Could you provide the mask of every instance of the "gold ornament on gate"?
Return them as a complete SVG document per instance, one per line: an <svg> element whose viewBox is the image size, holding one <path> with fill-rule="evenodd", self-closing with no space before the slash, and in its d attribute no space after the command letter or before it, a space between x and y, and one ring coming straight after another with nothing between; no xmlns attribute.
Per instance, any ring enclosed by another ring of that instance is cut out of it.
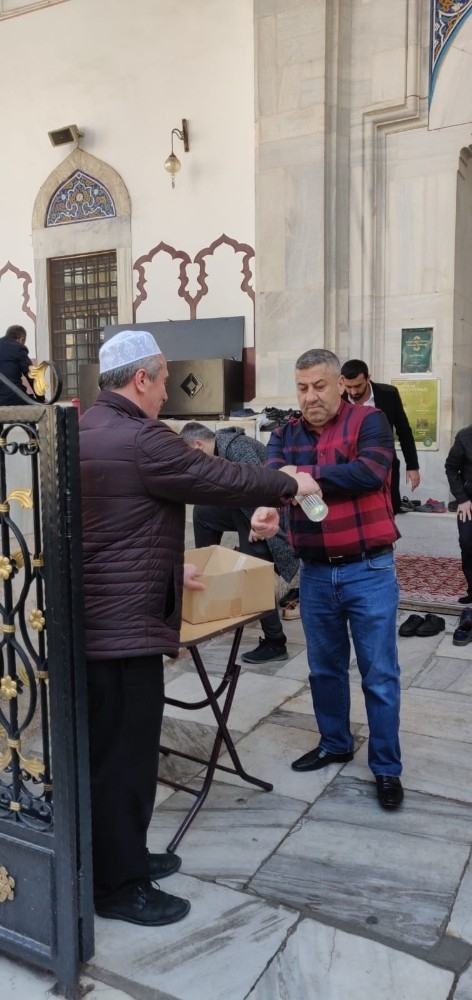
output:
<svg viewBox="0 0 472 1000"><path fill-rule="evenodd" d="M13 571L13 567L8 557L2 555L0 558L0 577L5 580L7 580Z"/></svg>
<svg viewBox="0 0 472 1000"><path fill-rule="evenodd" d="M28 377L32 379L34 392L36 396L45 396L48 388L48 384L46 378L46 373L48 366L48 362L43 361L38 366L30 366L28 373Z"/></svg>
<svg viewBox="0 0 472 1000"><path fill-rule="evenodd" d="M0 866L0 903L13 900L15 895L14 891L15 883L15 879L10 876L7 870L4 866Z"/></svg>
<svg viewBox="0 0 472 1000"><path fill-rule="evenodd" d="M0 693L10 700L17 697L17 686L16 681L9 676L1 678L0 685Z"/></svg>
<svg viewBox="0 0 472 1000"><path fill-rule="evenodd" d="M11 491L7 498L7 501L16 500L22 508L29 509L33 509L33 505L32 488L26 489L19 489Z"/></svg>
<svg viewBox="0 0 472 1000"><path fill-rule="evenodd" d="M39 632L43 631L45 624L45 618L42 611L39 609L33 609L29 615L28 620L31 625L33 629Z"/></svg>

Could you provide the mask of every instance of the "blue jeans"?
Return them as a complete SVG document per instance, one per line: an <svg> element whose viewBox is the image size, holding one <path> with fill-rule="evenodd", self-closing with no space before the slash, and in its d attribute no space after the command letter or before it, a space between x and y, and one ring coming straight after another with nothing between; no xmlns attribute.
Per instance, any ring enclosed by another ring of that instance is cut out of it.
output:
<svg viewBox="0 0 472 1000"><path fill-rule="evenodd" d="M372 558L343 565L302 562L300 577L300 612L306 639L312 697L322 748L331 753L345 753L353 750L354 742L350 729L350 697L349 674L350 651L349 624L361 678L369 727L368 762L374 775L399 776L402 770L399 741L400 675L396 644L396 617L398 602L398 589L393 554L389 552Z"/></svg>

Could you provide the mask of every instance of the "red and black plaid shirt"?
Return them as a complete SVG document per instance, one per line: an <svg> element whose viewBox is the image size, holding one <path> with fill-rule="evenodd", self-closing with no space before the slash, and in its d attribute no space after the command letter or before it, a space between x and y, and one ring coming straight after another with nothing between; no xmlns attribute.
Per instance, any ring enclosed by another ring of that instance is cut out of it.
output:
<svg viewBox="0 0 472 1000"><path fill-rule="evenodd" d="M329 510L327 517L320 523L310 522L298 504L291 507L290 537L296 552L302 559L313 560L327 556L354 554L393 543L400 535L395 524L390 495L390 472L394 451L392 431L383 412L375 408L352 405L341 400L339 411L318 433L309 426L303 417L289 420L285 425L273 431L267 446L267 468L278 469L286 465L296 465L298 471L308 471L320 485Z"/></svg>

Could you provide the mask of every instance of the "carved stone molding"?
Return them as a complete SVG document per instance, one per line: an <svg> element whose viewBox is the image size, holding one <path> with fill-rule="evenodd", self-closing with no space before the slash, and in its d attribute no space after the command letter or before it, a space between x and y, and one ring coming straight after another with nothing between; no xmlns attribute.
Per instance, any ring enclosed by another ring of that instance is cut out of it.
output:
<svg viewBox="0 0 472 1000"><path fill-rule="evenodd" d="M36 319L36 315L31 309L29 305L30 301L30 290L32 283L32 276L27 272L21 270L8 261L0 270L0 282L3 275L10 271L19 279L23 281L23 286L22 299L23 297L22 311L35 323Z"/></svg>
<svg viewBox="0 0 472 1000"><path fill-rule="evenodd" d="M407 0L405 27L406 53L405 99L397 104L365 110L362 117L362 160L363 166L360 247L362 278L362 296L361 313L357 318L360 342L354 349L356 356L370 358L372 369L381 371L383 367L385 324L385 262L386 220L385 215L386 193L386 140L388 135L395 132L427 127L427 98L422 96L427 93L427 63L425 57L429 43L428 27L425 15L426 0Z"/></svg>
<svg viewBox="0 0 472 1000"><path fill-rule="evenodd" d="M133 304L133 313L135 322L139 307L147 299L146 286L146 264L150 264L158 253L167 253L174 260L180 260L179 273L179 284L177 293L189 306L189 319L196 319L198 305L202 298L208 294L207 273L205 267L205 261L207 257L212 255L219 246L226 245L233 248L234 252L243 254L241 273L244 277L239 288L250 297L254 305L255 295L254 290L251 284L253 273L250 262L254 257L254 249L248 244L242 243L223 234L206 247L200 250L192 260L188 253L177 249L162 241L146 254L140 257L135 261L134 268L138 275L136 288L138 293ZM193 297L188 290L189 277L186 268L191 264L197 264L199 269L197 279L199 290Z"/></svg>

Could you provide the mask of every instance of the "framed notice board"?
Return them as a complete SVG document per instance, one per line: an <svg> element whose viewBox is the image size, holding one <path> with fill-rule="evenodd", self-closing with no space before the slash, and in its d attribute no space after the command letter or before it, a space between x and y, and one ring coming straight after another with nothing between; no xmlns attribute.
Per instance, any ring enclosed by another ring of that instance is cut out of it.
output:
<svg viewBox="0 0 472 1000"><path fill-rule="evenodd" d="M401 372L410 373L426 373L432 371L432 359L433 329L430 327L422 328L406 328L402 329L401 349Z"/></svg>
<svg viewBox="0 0 472 1000"><path fill-rule="evenodd" d="M417 449L430 451L439 450L439 379L408 380L404 379L390 381L399 391L405 411L408 417Z"/></svg>

